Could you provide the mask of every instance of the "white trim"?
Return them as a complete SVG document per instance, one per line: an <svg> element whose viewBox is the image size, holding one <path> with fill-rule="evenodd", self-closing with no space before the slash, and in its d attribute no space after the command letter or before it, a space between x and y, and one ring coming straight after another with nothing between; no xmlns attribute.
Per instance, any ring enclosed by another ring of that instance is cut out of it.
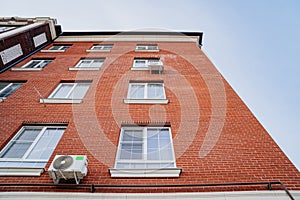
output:
<svg viewBox="0 0 300 200"><path fill-rule="evenodd" d="M136 49L135 52L159 52L159 49L155 50L140 50Z"/></svg>
<svg viewBox="0 0 300 200"><path fill-rule="evenodd" d="M22 68L11 68L11 71L40 71L44 68L26 68L20 67Z"/></svg>
<svg viewBox="0 0 300 200"><path fill-rule="evenodd" d="M4 22L0 22L0 26L4 26L8 25L9 26L13 25L17 26L20 25L18 26L23 25L27 25L28 23L29 22L25 22L11 21L8 21Z"/></svg>
<svg viewBox="0 0 300 200"><path fill-rule="evenodd" d="M167 99L124 99L124 103L131 104L168 104L169 102L169 100Z"/></svg>
<svg viewBox="0 0 300 200"><path fill-rule="evenodd" d="M140 178L145 177L179 177L180 174L182 170L180 169L182 168L166 168L160 169L162 168L156 169L119 169L111 168L113 169L109 169L109 171L111 175L111 177L136 177Z"/></svg>
<svg viewBox="0 0 300 200"><path fill-rule="evenodd" d="M86 50L86 52L111 52L111 50L97 50L90 49Z"/></svg>
<svg viewBox="0 0 300 200"><path fill-rule="evenodd" d="M0 168L0 176L40 176L44 171L44 169L40 168Z"/></svg>
<svg viewBox="0 0 300 200"><path fill-rule="evenodd" d="M34 28L42 25L46 23L44 22L38 22L28 25L18 28L5 32L0 34L0 40L1 40L12 35L19 34L23 32Z"/></svg>
<svg viewBox="0 0 300 200"><path fill-rule="evenodd" d="M65 50L52 50L46 49L48 50L41 50L41 52L45 53L43 52L50 53L51 52L55 53L59 53L62 52L60 53L67 51Z"/></svg>
<svg viewBox="0 0 300 200"><path fill-rule="evenodd" d="M76 71L80 70L84 71L87 70L85 71L95 70L99 70L102 68L100 67L69 67L69 70L72 71Z"/></svg>
<svg viewBox="0 0 300 200"><path fill-rule="evenodd" d="M180 36L176 36L172 35L170 38L170 35L146 35L148 36L142 35L124 35L121 34L117 35L109 35L89 36L60 36L54 41L59 42L101 42L105 41L114 42L188 42L197 43L199 39L199 36L183 36L185 35Z"/></svg>
<svg viewBox="0 0 300 200"><path fill-rule="evenodd" d="M70 192L0 192L0 199L19 200L19 199L26 200L51 200L49 199L62 200L70 199L79 200L83 199L90 200L96 200L100 199L113 200L155 200L159 199L166 200L196 200L206 200L210 199L219 200L223 200L227 199L234 200L252 200L263 199L268 200L279 199L288 200L290 199L287 195L284 190L267 190L263 191L245 191L223 192L182 192L160 193L92 193ZM300 190L290 190L290 192L296 199L300 198Z"/></svg>
<svg viewBox="0 0 300 200"><path fill-rule="evenodd" d="M60 104L64 103L77 104L81 103L84 100L80 99L74 99L58 98L40 98L40 101L38 102L43 103L55 103Z"/></svg>
<svg viewBox="0 0 300 200"><path fill-rule="evenodd" d="M147 67L136 67L132 66L131 69L133 71L147 71L150 69Z"/></svg>

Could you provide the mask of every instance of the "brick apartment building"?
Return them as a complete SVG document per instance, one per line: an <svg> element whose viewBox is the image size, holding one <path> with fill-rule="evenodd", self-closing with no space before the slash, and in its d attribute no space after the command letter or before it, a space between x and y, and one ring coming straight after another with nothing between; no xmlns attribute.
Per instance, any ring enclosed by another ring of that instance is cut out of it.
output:
<svg viewBox="0 0 300 200"><path fill-rule="evenodd" d="M1 57L0 92L0 197L10 199L49 199L53 198L94 199L169 199L173 198L182 199L292 199L300 196L300 173L290 161L206 56L201 49L203 33L199 32L65 32L61 33L59 27L54 19L12 19L4 18L0 24L0 53ZM18 21L31 21L21 27L15 27Z"/></svg>

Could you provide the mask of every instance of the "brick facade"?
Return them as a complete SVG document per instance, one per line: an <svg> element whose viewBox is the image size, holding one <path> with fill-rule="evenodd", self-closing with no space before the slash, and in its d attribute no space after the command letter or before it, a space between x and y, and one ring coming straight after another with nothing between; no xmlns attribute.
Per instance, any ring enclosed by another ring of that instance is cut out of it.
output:
<svg viewBox="0 0 300 200"><path fill-rule="evenodd" d="M6 71L0 75L0 80L26 80L22 87L17 90L0 104L1 115L0 128L0 147L3 148L24 123L52 123L67 122L68 126L46 167L47 170L55 155L87 155L89 160L88 169L88 175L83 179L82 184L196 184L242 182L280 181L292 190L300 190L300 173L290 161L206 56L196 43L188 42L157 42L160 51L151 53L135 52L135 45L142 42L108 42L114 45L111 52L85 52L96 42L67 42L73 45L63 53L47 53L39 52L13 67L20 67L33 58L56 58L41 71ZM182 172L178 178L112 178L108 170L114 167L115 158L120 134L121 123L155 123L162 123L169 122L171 127L177 167L182 168ZM163 80L165 86L166 96L169 101L167 105L144 105L126 104L122 101L127 95L129 80ZM47 104L39 103L39 98L47 98L62 80L64 81L91 80L92 82L81 104ZM147 71L132 71L133 58L160 58L164 65L164 72L160 74L151 74ZM163 191L182 192L190 191L245 190L250 187L240 187L220 188L166 188L162 189L154 188L124 189L120 192L159 192ZM106 57L100 70L94 71L69 71L68 68L75 65L83 57ZM40 177L0 177L0 183L54 183L45 171ZM3 187L3 191L21 190L13 187ZM264 189L258 186L253 186L249 189L257 190ZM104 188L101 192L113 192ZM28 187L28 191L38 189ZM57 189L48 189L50 191L61 191Z"/></svg>

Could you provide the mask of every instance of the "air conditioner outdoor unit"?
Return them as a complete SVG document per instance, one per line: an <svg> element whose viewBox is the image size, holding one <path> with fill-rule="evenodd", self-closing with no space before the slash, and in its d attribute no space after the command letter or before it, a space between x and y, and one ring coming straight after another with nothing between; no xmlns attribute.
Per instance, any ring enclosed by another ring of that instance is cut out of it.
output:
<svg viewBox="0 0 300 200"><path fill-rule="evenodd" d="M58 184L60 180L62 178L66 180L69 179L75 179L76 183L79 184L80 180L84 178L87 174L87 167L88 161L87 156L83 155L56 155L53 161L48 170L49 176L53 179L55 184Z"/></svg>
<svg viewBox="0 0 300 200"><path fill-rule="evenodd" d="M151 74L160 74L164 71L164 67L162 62L161 61L158 61L154 62L150 62L148 65L149 70Z"/></svg>

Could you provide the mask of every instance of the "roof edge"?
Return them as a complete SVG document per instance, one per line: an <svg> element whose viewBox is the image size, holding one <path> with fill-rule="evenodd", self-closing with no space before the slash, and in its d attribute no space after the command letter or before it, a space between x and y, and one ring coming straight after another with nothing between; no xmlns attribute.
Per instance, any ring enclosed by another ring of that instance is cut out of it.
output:
<svg viewBox="0 0 300 200"><path fill-rule="evenodd" d="M168 32L161 31L163 32L157 31L81 31L83 32L79 31L71 31L69 32L63 32L59 35L62 36L85 36L90 35L88 36L99 35L162 35L179 36L183 35L190 36L198 36L199 38L199 45L202 46L202 44L203 32L176 32L166 31Z"/></svg>

